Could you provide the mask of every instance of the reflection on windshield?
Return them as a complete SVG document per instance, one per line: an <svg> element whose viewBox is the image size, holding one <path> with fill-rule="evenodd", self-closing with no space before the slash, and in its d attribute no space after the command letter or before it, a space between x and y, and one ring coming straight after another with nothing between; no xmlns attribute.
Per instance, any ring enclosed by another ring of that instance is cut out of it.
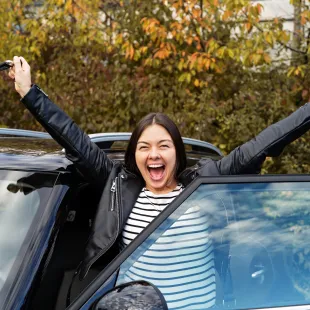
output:
<svg viewBox="0 0 310 310"><path fill-rule="evenodd" d="M0 290L4 283L15 260L17 254L29 229L40 202L39 196L37 192L33 192L28 195L24 195L22 192L12 193L7 188L13 182L11 181L0 180L0 195L1 199L0 204L0 279Z"/></svg>
<svg viewBox="0 0 310 310"><path fill-rule="evenodd" d="M39 188L46 186L52 186L55 181L55 177L47 174L35 173L30 173L14 171L0 171L0 294L11 274L18 272L19 267L16 264L18 258L19 265L22 261L21 252L21 248L27 246L27 242L29 243L29 236L26 243L26 238L36 216L40 205L45 204L51 191L51 188ZM37 180L46 180L45 184ZM11 275L10 283L14 281ZM0 303L4 300L1 298Z"/></svg>
<svg viewBox="0 0 310 310"><path fill-rule="evenodd" d="M310 184L305 182L301 183L273 183L201 185L126 261L122 264L119 280L124 282L125 276L131 275L136 268L145 269L143 261L148 254L179 221L190 210L197 208L201 214L200 218L208 223L208 232L212 241L216 273L216 307L220 309L241 309L282 306L299 305L310 303ZM178 293L173 293L174 301L179 300L181 308L192 307L187 303L193 299L197 310L209 290L206 286L205 293L192 289L185 290L185 286L173 288ZM188 251L186 254L191 262L184 262L184 271L175 275L190 287L192 276L198 281L204 278L206 274L204 271L198 273L194 266L201 263L197 260L192 259ZM160 274L164 269L177 263L169 261L170 266L164 266L162 271L158 262L156 271ZM184 233L174 237L178 242L187 238ZM174 278L174 273L170 271L169 275L170 279ZM165 297L169 299L172 293L168 292ZM195 244L195 240L191 240L192 249ZM191 269L193 274L188 274ZM198 237L197 241L202 242Z"/></svg>

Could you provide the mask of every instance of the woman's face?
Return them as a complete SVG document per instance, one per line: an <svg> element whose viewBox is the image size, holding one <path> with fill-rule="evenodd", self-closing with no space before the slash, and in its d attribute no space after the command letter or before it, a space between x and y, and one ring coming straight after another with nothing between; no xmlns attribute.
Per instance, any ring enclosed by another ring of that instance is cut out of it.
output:
<svg viewBox="0 0 310 310"><path fill-rule="evenodd" d="M154 193L166 193L171 191L177 186L177 182L175 178L176 156L176 150L172 138L165 128L160 125L154 124L147 127L142 133L138 140L135 155L136 163L141 174L145 181L147 189L148 189Z"/></svg>

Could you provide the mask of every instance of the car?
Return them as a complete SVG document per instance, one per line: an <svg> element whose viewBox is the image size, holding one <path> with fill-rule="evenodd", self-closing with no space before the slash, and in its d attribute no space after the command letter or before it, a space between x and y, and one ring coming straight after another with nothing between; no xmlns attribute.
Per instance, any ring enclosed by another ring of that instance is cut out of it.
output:
<svg viewBox="0 0 310 310"><path fill-rule="evenodd" d="M82 281L77 280L75 273L82 258L100 195L100 190L93 185L84 182L73 165L65 156L64 151L48 136L29 132L9 131L5 129L0 134L0 289L0 310L23 309L127 309L121 301L126 300L132 309L165 309L179 308L178 301L164 300L161 294L167 282L163 268L175 272L175 280L179 281L186 273L190 280L196 283L199 290L193 295L186 291L180 291L180 300L199 308L199 304L207 297L211 305L221 309L273 309L310 309L310 249L308 240L310 235L310 175L239 176L201 177L195 180L128 246L115 257L106 257L91 268L87 277ZM197 253L197 258L191 262L186 261L186 253L193 251L202 238L200 233L182 242L188 242L188 246L184 248L184 256L179 258L183 268L177 268L166 261L154 260L144 268L154 268L158 275L146 282L138 278L143 269L136 264L145 251L157 256L152 244L160 239L165 249L173 250L183 238L177 232L177 226L187 224L186 217L190 214L196 216L202 232L207 233L211 243L205 253ZM123 140L113 139L106 143L107 135L99 134L90 138L104 149L111 158L122 160L124 144L130 136ZM186 149L192 157L188 164L206 155L191 146ZM165 239L167 228L176 227L176 234ZM214 159L222 157L222 153L212 154ZM206 283L206 270L211 271ZM125 277L124 270L128 271Z"/></svg>
<svg viewBox="0 0 310 310"><path fill-rule="evenodd" d="M84 247L90 233L90 229L100 195L100 191L93 186L84 183L71 161L66 158L64 150L54 141L48 133L25 130L0 128L0 168L2 193L0 208L0 309L41 309L49 294L57 299L53 308L64 309L66 301L66 296L72 275L83 256ZM123 161L126 147L130 137L130 133L105 133L89 135L91 139L113 159ZM188 161L188 166L193 164L201 157L221 158L222 154L216 147L209 143L192 139L184 138ZM72 291L73 296L88 284L89 278L80 285L74 285ZM90 272L90 280L99 272L93 268ZM49 279L55 283L51 286Z"/></svg>

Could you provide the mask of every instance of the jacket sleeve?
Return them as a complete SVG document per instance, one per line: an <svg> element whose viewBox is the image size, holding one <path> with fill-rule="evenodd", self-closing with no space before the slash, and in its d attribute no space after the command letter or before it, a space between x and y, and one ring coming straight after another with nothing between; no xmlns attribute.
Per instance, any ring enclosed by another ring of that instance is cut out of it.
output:
<svg viewBox="0 0 310 310"><path fill-rule="evenodd" d="M113 162L106 155L96 144L92 142L86 133L79 128L71 118L49 99L47 95L36 85L33 85L27 94L21 100L26 107L53 138L57 142L65 149L67 158L72 161L83 176L88 182L97 182L95 181L105 182L113 166Z"/></svg>
<svg viewBox="0 0 310 310"><path fill-rule="evenodd" d="M270 126L264 130L256 137L244 144L238 147L229 154L220 160L216 162L219 171L221 175L244 174L255 174L260 172L263 163L266 157L274 157L279 155L283 151L284 147L298 138L310 129L310 104L308 103L297 110L286 118Z"/></svg>

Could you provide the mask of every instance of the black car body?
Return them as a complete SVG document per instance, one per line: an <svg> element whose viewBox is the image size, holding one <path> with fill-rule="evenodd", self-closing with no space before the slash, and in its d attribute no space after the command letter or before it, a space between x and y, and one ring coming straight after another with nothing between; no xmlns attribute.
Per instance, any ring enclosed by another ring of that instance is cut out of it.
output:
<svg viewBox="0 0 310 310"><path fill-rule="evenodd" d="M310 309L310 208L310 175L240 176L200 177L192 183L127 247L116 257L107 258L92 267L86 279L81 282L73 276L82 257L101 192L84 182L58 145L46 133L24 132L3 130L0 141L0 308L5 310L12 309L66 309L70 310L107 309L106 297L115 291L119 292L123 289L115 288L122 268L131 272L140 256L151 248L153 244L193 206L209 216L210 237L213 242L214 252L216 294L213 305L220 309ZM123 135L123 139L114 139L122 134L116 134L113 139L119 141L112 144L107 135L91 137L113 158L122 160L124 147L128 134ZM222 155L214 147L203 149L203 142L198 142L199 150L194 146L188 145L189 165L202 156L211 156L216 159ZM197 304L206 296L204 291L198 295L179 298L184 302L192 300ZM197 272L193 260L185 269L191 268L196 282L203 276L203 272ZM137 294L131 294L133 305L130 309L141 309L135 299L140 293L137 288ZM132 272L132 281L123 285L139 282L139 277ZM218 262L226 262L225 273L219 274L224 265L218 266ZM198 235L191 246L195 249L195 242L199 242ZM170 243L172 248L177 245L178 240ZM116 310L120 302L115 296L116 302ZM150 281L152 285L161 284ZM176 270L179 276L182 270Z"/></svg>

